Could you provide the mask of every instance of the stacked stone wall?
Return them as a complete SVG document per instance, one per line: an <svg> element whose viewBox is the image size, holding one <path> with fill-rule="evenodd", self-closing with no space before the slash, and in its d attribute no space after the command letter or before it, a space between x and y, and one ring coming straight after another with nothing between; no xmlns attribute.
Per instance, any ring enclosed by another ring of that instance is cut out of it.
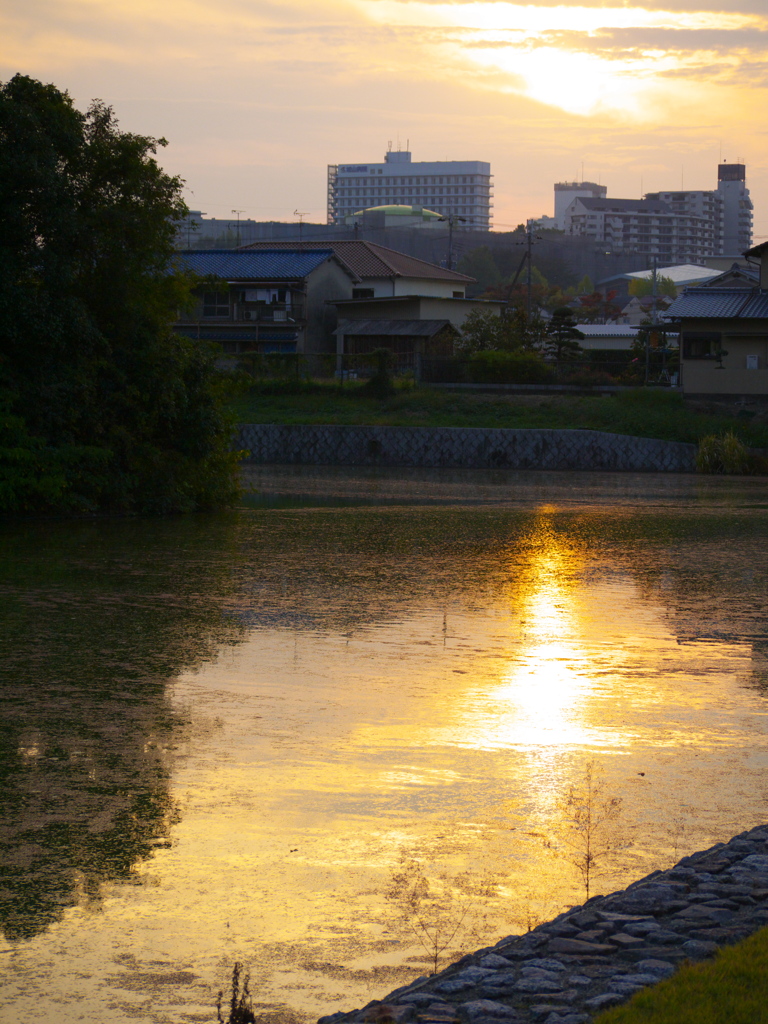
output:
<svg viewBox="0 0 768 1024"><path fill-rule="evenodd" d="M764 825L682 860L670 870L655 872L620 892L596 897L522 936L508 936L495 945L468 955L433 977L424 977L359 1010L322 1017L319 1024L359 1024L388 1021L403 1024L587 1024L596 1013L673 974L681 962L710 958L720 947L743 939L768 924L768 827Z"/></svg>
<svg viewBox="0 0 768 1024"><path fill-rule="evenodd" d="M505 468L515 470L568 470L690 473L695 471L696 445L586 430L392 427L387 426L295 425L246 424L240 427L236 447L249 453L244 460L252 463L443 468Z"/></svg>

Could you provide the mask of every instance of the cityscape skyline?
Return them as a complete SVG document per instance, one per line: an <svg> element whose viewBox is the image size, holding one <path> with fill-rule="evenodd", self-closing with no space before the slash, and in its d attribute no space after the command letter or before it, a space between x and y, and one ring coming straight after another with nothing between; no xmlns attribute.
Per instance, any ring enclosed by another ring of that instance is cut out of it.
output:
<svg viewBox="0 0 768 1024"><path fill-rule="evenodd" d="M755 210L754 241L768 238L768 134L760 128L768 77L768 20L762 0L738 0L723 12L721 0L657 0L604 6L601 0L581 0L579 4L398 0L295 0L277 5L266 0L225 0L216 7L190 0L175 0L164 8L118 0L107 6L92 0L16 0L0 12L0 75L4 81L19 71L66 89L81 110L96 96L113 106L124 129L169 139L158 158L167 171L184 177L189 206L217 218L239 214L258 221L326 221L327 165L364 160L379 162L390 140L394 150L410 148L420 161L488 161L494 174L493 229L506 230L527 219L552 214L552 185L559 181L595 181L607 186L612 197L633 198L667 189L712 189L712 167L723 161L745 163Z"/></svg>

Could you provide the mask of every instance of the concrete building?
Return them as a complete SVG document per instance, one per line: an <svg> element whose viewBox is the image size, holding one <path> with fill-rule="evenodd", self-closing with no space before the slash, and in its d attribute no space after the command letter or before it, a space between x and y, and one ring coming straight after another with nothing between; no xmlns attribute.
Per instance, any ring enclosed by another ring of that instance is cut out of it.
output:
<svg viewBox="0 0 768 1024"><path fill-rule="evenodd" d="M333 164L328 166L327 193L327 220L329 224L344 224L347 217L362 209L386 205L426 206L444 216L461 217L467 229L489 230L491 225L492 189L490 163L479 161L412 162L412 152L390 150L382 163Z"/></svg>
<svg viewBox="0 0 768 1024"><path fill-rule="evenodd" d="M668 263L694 263L704 255L711 254L711 229L707 218L676 214L666 202L654 199L639 200L577 197L569 205L564 216L565 234L590 239L618 252L631 251L645 257L655 257Z"/></svg>
<svg viewBox="0 0 768 1024"><path fill-rule="evenodd" d="M706 242L710 251L704 252L704 256L732 255L737 257L752 245L753 206L746 183L746 168L744 164L731 164L725 163L718 166L718 185L715 191L672 191L648 193L646 199L659 200L667 203L676 214L691 217L704 218L708 223Z"/></svg>
<svg viewBox="0 0 768 1024"><path fill-rule="evenodd" d="M560 230L565 230L565 213L575 198L585 198L605 199L607 195L607 187L593 182L564 182L554 184L554 219L548 218L540 218L543 227L553 227Z"/></svg>
<svg viewBox="0 0 768 1024"><path fill-rule="evenodd" d="M753 228L753 206L746 183L746 166L740 163L734 164L723 163L718 166L718 193L721 197L723 206L722 221L722 253L738 255L751 248Z"/></svg>
<svg viewBox="0 0 768 1024"><path fill-rule="evenodd" d="M647 193L642 200L608 199L605 187L588 182L555 184L555 212L554 225L570 235L577 235L611 247L614 252L631 251L677 263L702 263L706 260L723 255L738 256L752 245L753 207L746 184L746 165L722 163L718 167L718 185L716 190L672 190Z"/></svg>
<svg viewBox="0 0 768 1024"><path fill-rule="evenodd" d="M715 191L664 191L645 194L645 199L666 203L678 217L686 220L700 229L694 234L688 234L688 248L697 252L699 259L714 256L723 251L723 198Z"/></svg>

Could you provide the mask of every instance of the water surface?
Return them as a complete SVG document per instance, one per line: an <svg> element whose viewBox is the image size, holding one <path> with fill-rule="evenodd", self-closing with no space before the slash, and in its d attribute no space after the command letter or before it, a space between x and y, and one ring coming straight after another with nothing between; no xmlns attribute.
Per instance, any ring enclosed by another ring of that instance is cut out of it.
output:
<svg viewBox="0 0 768 1024"><path fill-rule="evenodd" d="M156 521L3 524L0 894L2 1019L206 1021L235 959L250 965L256 1001L274 1018L303 1020L361 1004L426 970L417 948L402 932L384 895L403 853L447 872L491 876L497 886L487 905L487 943L583 899L578 872L554 854L569 785L578 786L591 757L622 804L621 850L605 862L594 891L607 891L767 818L768 482L628 475L312 470L253 467L248 506L232 514Z"/></svg>

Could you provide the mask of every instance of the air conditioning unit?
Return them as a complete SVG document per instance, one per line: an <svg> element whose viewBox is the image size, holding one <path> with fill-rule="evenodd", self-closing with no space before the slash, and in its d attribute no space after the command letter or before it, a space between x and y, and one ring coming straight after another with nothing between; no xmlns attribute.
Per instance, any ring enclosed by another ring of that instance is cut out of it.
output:
<svg viewBox="0 0 768 1024"><path fill-rule="evenodd" d="M258 319L257 311L253 310L243 310L243 320L253 320Z"/></svg>

